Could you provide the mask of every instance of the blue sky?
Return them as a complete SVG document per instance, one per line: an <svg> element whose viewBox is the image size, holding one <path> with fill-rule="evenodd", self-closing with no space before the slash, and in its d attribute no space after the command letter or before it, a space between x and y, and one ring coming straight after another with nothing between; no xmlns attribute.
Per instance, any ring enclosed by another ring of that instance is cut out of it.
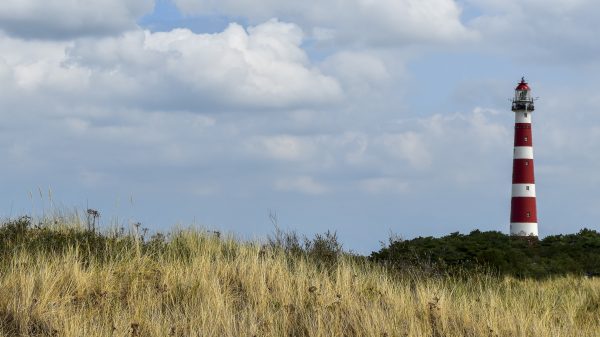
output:
<svg viewBox="0 0 600 337"><path fill-rule="evenodd" d="M467 0L297 1L265 0L116 0L70 1L4 0L0 6L0 152L4 160L0 170L0 217L91 208L101 211L103 225L141 223L150 229L166 231L176 225L199 225L249 238L263 238L273 230L268 213L277 213L281 226L307 235L335 229L346 248L367 254L393 233L407 238L477 229L508 231L514 118L508 101L519 78L525 75L539 99L534 117L534 135L540 235L576 232L584 227L597 229L600 212L600 146L599 41L596 21L600 5L590 0Z"/></svg>

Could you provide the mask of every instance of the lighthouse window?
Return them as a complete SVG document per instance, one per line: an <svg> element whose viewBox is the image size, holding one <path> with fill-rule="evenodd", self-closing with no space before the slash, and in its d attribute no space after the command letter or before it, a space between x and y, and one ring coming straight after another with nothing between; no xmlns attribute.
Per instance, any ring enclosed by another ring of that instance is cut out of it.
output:
<svg viewBox="0 0 600 337"><path fill-rule="evenodd" d="M526 186L526 190L529 191L530 189L530 187L528 186Z"/></svg>
<svg viewBox="0 0 600 337"><path fill-rule="evenodd" d="M519 94L520 97L518 97L522 100L526 100L527 96L527 92L525 91L521 91Z"/></svg>
<svg viewBox="0 0 600 337"><path fill-rule="evenodd" d="M524 137L524 142L528 142L528 137Z"/></svg>
<svg viewBox="0 0 600 337"><path fill-rule="evenodd" d="M527 219L528 218L531 216L530 212L527 212L526 215Z"/></svg>
<svg viewBox="0 0 600 337"><path fill-rule="evenodd" d="M528 117L528 113L525 112L524 115L525 119L526 118Z"/></svg>
<svg viewBox="0 0 600 337"><path fill-rule="evenodd" d="M526 160L524 163L525 166L528 166L529 164L528 160L527 162Z"/></svg>

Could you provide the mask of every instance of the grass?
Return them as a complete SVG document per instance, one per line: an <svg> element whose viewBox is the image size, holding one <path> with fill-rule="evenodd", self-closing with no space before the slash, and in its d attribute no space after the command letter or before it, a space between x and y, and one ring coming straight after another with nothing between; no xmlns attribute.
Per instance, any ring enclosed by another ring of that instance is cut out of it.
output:
<svg viewBox="0 0 600 337"><path fill-rule="evenodd" d="M88 232L75 225L62 223L33 227L26 220L5 224L0 231L0 336L324 336L433 336L598 336L600 329L600 279L567 276L544 280L518 279L475 273L459 276L446 276L414 270L390 271L365 259L345 254L323 261L306 253L289 251L280 246L241 241L201 230L178 230L167 236L144 241L137 236L114 233L99 235Z"/></svg>

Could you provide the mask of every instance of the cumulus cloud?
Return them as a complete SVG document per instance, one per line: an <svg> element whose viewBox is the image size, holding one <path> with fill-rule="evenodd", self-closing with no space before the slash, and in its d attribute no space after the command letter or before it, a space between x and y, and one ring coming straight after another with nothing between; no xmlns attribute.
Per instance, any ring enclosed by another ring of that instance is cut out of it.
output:
<svg viewBox="0 0 600 337"><path fill-rule="evenodd" d="M361 131L303 135L285 134L251 137L243 148L249 157L262 161L271 161L270 167L276 168L275 177L281 172L303 175L308 174L318 180L322 178L329 180L328 191L339 192L345 190L361 191L371 194L400 194L410 191L418 183L420 189L429 189L435 186L453 186L457 184L475 184L493 179L504 160L510 167L512 135L504 116L491 109L475 108L471 113L439 114L417 119L405 118L392 122L388 121L386 131L378 132L365 129ZM282 184L280 180L276 180L275 186L293 186ZM470 157L479 159L471 162ZM331 179L332 173L337 179Z"/></svg>
<svg viewBox="0 0 600 337"><path fill-rule="evenodd" d="M273 20L246 30L237 24L232 24L220 34L196 34L186 29L155 33L135 31L118 38L107 38L102 41L78 42L69 52L69 59L79 66L96 69L95 81L109 89L116 84L119 92L134 97L136 101L147 100L159 105L171 105L201 109L229 108L240 106L247 108L271 108L296 107L334 103L341 98L342 92L336 80L321 73L311 64L300 46L303 34L297 26Z"/></svg>
<svg viewBox="0 0 600 337"><path fill-rule="evenodd" d="M285 166L286 170L302 172L315 172L320 173L340 169L350 163L360 164L366 144L366 138L364 134L360 133L343 132L339 134L335 133L322 134L314 133L306 135L286 134L253 136L246 142L244 149L251 157L270 160Z"/></svg>
<svg viewBox="0 0 600 337"><path fill-rule="evenodd" d="M20 37L42 39L65 39L82 36L95 36L113 34L134 28L139 17L150 12L154 4L154 0L48 0L41 1L35 0L2 0L0 4L0 29L12 35Z"/></svg>
<svg viewBox="0 0 600 337"><path fill-rule="evenodd" d="M325 60L321 66L322 69L336 78L340 79L346 90L353 96L364 96L370 94L375 94L381 91L383 87L390 83L392 79L392 75L388 69L388 67L382 59L375 54L364 51L360 52L356 51L342 51L332 55Z"/></svg>
<svg viewBox="0 0 600 337"><path fill-rule="evenodd" d="M154 33L139 30L129 31L118 37L90 38L67 42L26 42L0 35L8 54L1 57L4 76L12 74L16 87L25 90L37 90L83 104L106 104L158 110L216 111L243 107L245 109L289 109L337 104L344 95L336 78L325 75L312 64L301 47L303 33L297 26L272 20L247 30L236 24L232 24L220 34L196 34L186 29ZM31 56L26 53L11 55L10 47L23 51L40 49Z"/></svg>
<svg viewBox="0 0 600 337"><path fill-rule="evenodd" d="M473 38L473 34L460 21L461 8L452 0L392 0L370 1L361 0L341 1L327 0L295 1L262 0L258 1L242 0L174 0L180 9L188 14L203 14L217 12L233 16L249 17L252 21L261 21L274 17L299 23L314 32L315 37L321 40L332 39L341 42L374 45L395 45L415 42L454 41Z"/></svg>
<svg viewBox="0 0 600 337"><path fill-rule="evenodd" d="M416 168L424 169L430 167L432 160L431 155L427 148L426 140L423 135L410 131L403 133L393 133L387 134L377 137L376 144L384 149L384 151L392 157L406 161L411 165Z"/></svg>

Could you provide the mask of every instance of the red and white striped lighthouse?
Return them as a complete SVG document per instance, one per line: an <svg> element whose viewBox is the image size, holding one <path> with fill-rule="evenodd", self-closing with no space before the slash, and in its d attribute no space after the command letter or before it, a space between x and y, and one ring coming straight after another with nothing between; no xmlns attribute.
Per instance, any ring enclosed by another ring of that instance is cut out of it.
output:
<svg viewBox="0 0 600 337"><path fill-rule="evenodd" d="M512 193L510 223L510 234L516 236L538 236L538 229L536 203L536 194L534 172L532 133L532 113L534 110L534 102L531 96L531 90L523 77L515 90L515 95L512 105L512 111L515 112L515 129L512 186Z"/></svg>

